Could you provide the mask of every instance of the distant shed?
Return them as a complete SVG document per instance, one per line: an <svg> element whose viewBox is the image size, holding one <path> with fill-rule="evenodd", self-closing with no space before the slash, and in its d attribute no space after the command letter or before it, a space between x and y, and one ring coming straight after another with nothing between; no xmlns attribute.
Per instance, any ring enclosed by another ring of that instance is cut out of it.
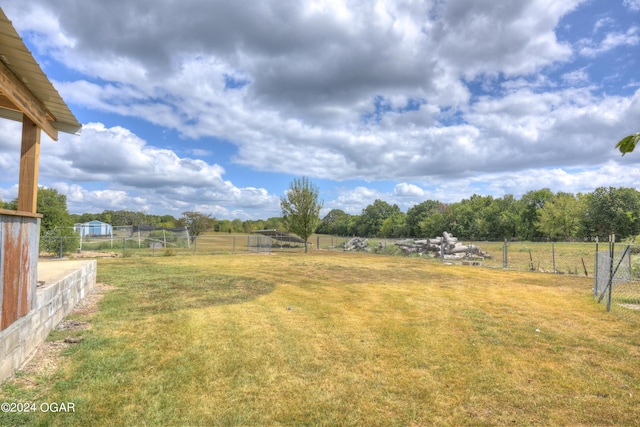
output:
<svg viewBox="0 0 640 427"><path fill-rule="evenodd" d="M97 220L93 220L85 223L74 224L74 231L79 232L82 237L97 236L110 236L112 233L112 225Z"/></svg>

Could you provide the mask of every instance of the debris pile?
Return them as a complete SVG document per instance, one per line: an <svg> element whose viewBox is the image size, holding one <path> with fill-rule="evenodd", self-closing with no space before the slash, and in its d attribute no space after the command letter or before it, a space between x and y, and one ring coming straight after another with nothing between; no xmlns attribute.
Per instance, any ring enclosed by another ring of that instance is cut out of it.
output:
<svg viewBox="0 0 640 427"><path fill-rule="evenodd" d="M477 245L469 244L463 244L459 243L457 238L451 236L448 232L444 232L442 237L438 237L431 239L426 239L418 240L408 239L396 242L395 245L399 246L405 254L417 253L418 254L432 253L436 256L451 260L492 258L492 257L480 249Z"/></svg>
<svg viewBox="0 0 640 427"><path fill-rule="evenodd" d="M359 237L355 237L348 241L344 243L344 251L350 251L354 250L359 251L364 251L369 252L368 243L368 239Z"/></svg>

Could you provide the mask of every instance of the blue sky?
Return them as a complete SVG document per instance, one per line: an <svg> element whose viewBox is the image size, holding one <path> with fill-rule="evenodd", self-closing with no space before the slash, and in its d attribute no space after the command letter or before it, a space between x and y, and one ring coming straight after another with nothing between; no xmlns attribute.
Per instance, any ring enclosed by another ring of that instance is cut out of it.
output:
<svg viewBox="0 0 640 427"><path fill-rule="evenodd" d="M450 0L400 1L320 0L241 2L229 0L115 0L108 2L74 0L17 2L0 0L0 5L84 128L79 136L62 134L57 142L42 136L40 184L65 193L71 213L124 209L179 216L185 211L199 211L220 218L257 219L280 215L279 200L293 179L305 175L319 186L325 213L334 207L356 215L377 198L397 204L404 210L429 198L452 203L476 194L500 197L548 187L554 191L588 192L600 186L640 188L640 152L622 157L613 147L620 138L640 130L640 0L523 0L504 2L489 0ZM0 199L11 200L17 196L20 124L3 120L0 125Z"/></svg>

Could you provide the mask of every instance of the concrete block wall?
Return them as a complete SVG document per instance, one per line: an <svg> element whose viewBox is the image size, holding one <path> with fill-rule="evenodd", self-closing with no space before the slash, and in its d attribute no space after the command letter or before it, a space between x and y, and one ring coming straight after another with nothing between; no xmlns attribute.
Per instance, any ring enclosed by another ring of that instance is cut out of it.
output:
<svg viewBox="0 0 640 427"><path fill-rule="evenodd" d="M36 300L33 309L26 315L16 321L4 330L0 331L0 383L9 378L34 354L39 345L43 343L50 332L71 312L77 303L85 297L95 286L96 280L97 264L95 260L89 260L74 264L74 269L37 289Z"/></svg>

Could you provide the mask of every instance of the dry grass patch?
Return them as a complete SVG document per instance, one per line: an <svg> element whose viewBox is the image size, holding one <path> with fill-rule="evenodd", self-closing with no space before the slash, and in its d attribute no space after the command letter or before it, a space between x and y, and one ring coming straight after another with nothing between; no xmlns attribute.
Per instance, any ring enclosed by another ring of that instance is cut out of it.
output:
<svg viewBox="0 0 640 427"><path fill-rule="evenodd" d="M295 254L99 260L99 279L116 287L102 302L89 334L68 353L69 362L49 386L48 399L76 402L76 414L38 414L24 421L55 425L550 425L632 425L640 416L638 357L640 352L640 334L635 326L607 313L592 301L590 279L450 266L420 260L378 257L353 254L317 253L308 256ZM3 390L5 398L30 391L16 387Z"/></svg>

